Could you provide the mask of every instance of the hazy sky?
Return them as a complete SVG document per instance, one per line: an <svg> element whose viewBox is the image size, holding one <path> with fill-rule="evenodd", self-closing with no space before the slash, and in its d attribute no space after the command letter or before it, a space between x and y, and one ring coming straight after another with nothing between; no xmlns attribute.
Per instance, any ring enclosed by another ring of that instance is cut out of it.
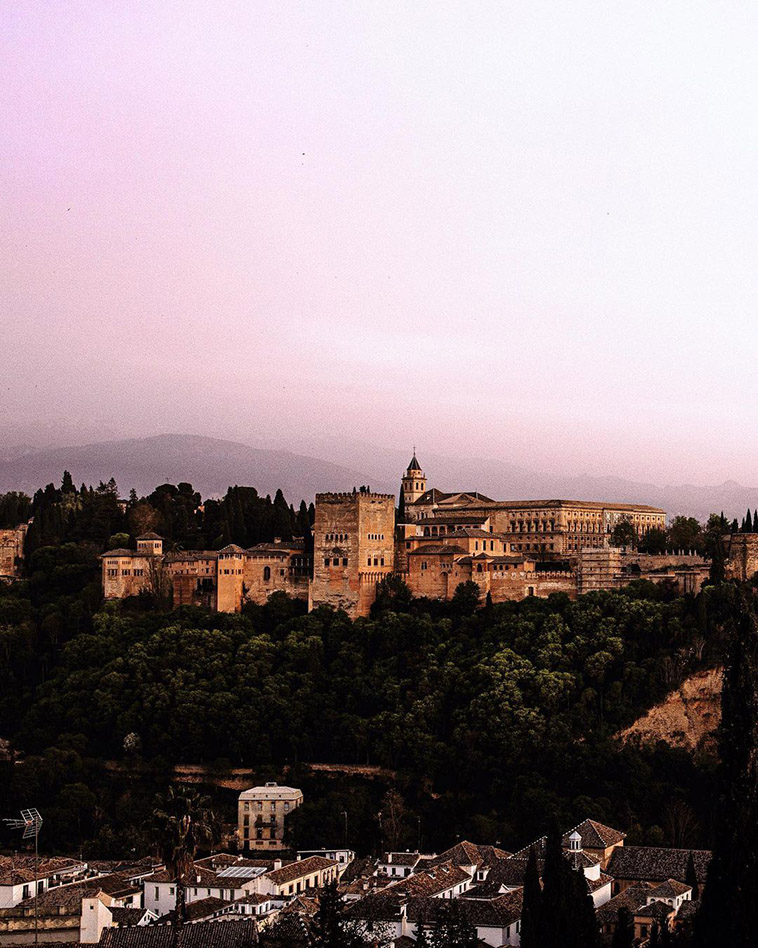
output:
<svg viewBox="0 0 758 948"><path fill-rule="evenodd" d="M324 432L454 454L484 454L547 469L706 483L731 477L758 483L758 184L758 5L747 2L616 2L387 0L43 2L19 1L0 6L0 255L3 361L0 429L126 434L184 431L298 448L298 437Z"/></svg>

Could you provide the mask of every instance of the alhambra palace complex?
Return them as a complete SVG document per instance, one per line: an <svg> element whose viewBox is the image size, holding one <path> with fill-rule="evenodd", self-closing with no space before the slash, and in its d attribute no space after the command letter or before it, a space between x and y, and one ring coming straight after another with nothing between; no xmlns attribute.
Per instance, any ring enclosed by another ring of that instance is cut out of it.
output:
<svg viewBox="0 0 758 948"><path fill-rule="evenodd" d="M628 520L640 536L652 528L665 529L666 511L650 506L561 500L495 501L476 492L447 493L427 487L427 480L414 454L401 482L400 516L396 518L395 495L360 491L316 494L312 557L303 539L260 544L247 550L232 544L218 551L164 552L162 539L153 533L137 538L137 550L115 549L102 555L104 597L125 598L161 582L172 586L174 605L196 604L220 611L238 612L246 601L263 603L277 590L308 601L310 609L325 604L344 609L351 616L367 616L376 596L377 584L393 572L402 578L415 596L450 600L460 584L471 581L494 603L562 592L574 597L590 590L619 588L636 578L673 582L681 592L696 592L708 574L708 565L697 555L652 556L610 547L609 539L617 522Z"/></svg>

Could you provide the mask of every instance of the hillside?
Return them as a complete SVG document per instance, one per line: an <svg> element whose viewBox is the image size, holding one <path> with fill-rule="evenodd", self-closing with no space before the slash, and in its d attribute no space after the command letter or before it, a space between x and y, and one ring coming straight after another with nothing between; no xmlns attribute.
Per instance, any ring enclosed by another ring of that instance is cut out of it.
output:
<svg viewBox="0 0 758 948"><path fill-rule="evenodd" d="M289 501L297 504L301 498L311 498L317 491L346 490L369 482L374 489L390 491L394 485L372 481L365 472L331 462L282 450L265 450L234 442L192 435L167 434L148 438L113 441L34 452L0 461L0 491L19 489L30 492L50 482L59 483L63 469L69 470L75 483L95 484L114 476L124 497L132 487L140 494L150 493L160 483L190 482L205 497L224 494L228 486L236 484L256 486L260 494L273 493L280 487Z"/></svg>
<svg viewBox="0 0 758 948"><path fill-rule="evenodd" d="M712 747L721 716L720 703L722 667L699 672L686 679L680 687L667 696L665 700L654 707L631 726L620 733L621 740L625 742L639 742L649 744L664 741L672 746L695 750Z"/></svg>
<svg viewBox="0 0 758 948"><path fill-rule="evenodd" d="M281 486L288 500L311 499L316 491L349 490L364 483L381 492L396 492L411 449L388 449L355 440L305 436L298 444L298 454L281 447L257 447L232 441L187 434L163 434L152 437L78 444L41 450L4 446L0 452L0 491L19 489L29 492L51 481L59 483L63 469L71 470L75 483L96 483L114 476L124 496L133 487L140 493L148 493L159 483L189 481L204 497L223 494L228 486L235 484L255 486L261 494L272 493ZM608 476L571 475L536 471L496 459L475 457L459 458L422 452L420 458L428 477L428 485L445 491L476 490L496 499L556 498L652 504L664 508L670 517L683 513L705 520L710 513L724 511L728 518L743 518L746 508L758 508L758 490L730 481L715 486L659 485Z"/></svg>

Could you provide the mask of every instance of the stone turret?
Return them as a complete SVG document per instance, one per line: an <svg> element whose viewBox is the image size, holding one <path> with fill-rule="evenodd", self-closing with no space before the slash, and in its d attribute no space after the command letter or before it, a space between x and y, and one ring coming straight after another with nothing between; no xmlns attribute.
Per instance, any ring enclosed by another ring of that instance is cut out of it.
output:
<svg viewBox="0 0 758 948"><path fill-rule="evenodd" d="M408 506L420 498L426 491L426 477L421 468L416 456L415 447L413 457L401 481L401 489L403 501L403 506L407 510Z"/></svg>

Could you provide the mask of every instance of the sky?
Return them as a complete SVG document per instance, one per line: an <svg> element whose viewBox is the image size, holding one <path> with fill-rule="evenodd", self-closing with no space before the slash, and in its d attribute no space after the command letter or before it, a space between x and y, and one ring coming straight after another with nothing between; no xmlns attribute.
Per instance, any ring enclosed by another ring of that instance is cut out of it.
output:
<svg viewBox="0 0 758 948"><path fill-rule="evenodd" d="M3 363L0 390L0 437L25 443L188 432L292 449L314 435L333 440L333 460L349 464L349 439L460 456L487 456L553 472L606 474L671 483L758 482L758 266L758 56L758 6L743 2L653 2L376 0L73 2L19 2L0 6L0 310Z"/></svg>

